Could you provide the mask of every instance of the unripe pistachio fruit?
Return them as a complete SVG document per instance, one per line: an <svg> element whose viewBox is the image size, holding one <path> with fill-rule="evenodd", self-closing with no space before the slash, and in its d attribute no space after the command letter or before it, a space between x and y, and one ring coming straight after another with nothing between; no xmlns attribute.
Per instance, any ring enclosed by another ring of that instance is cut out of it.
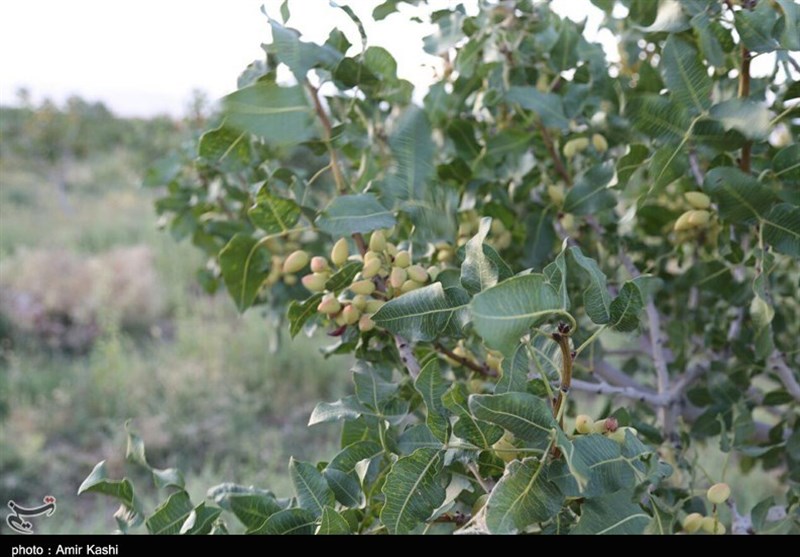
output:
<svg viewBox="0 0 800 557"><path fill-rule="evenodd" d="M685 192L684 197L689 204L695 209L704 210L710 208L710 198L705 194L701 192L691 191L693 192Z"/></svg>
<svg viewBox="0 0 800 557"><path fill-rule="evenodd" d="M308 253L302 250L297 250L290 254L283 263L283 273L295 273L303 269L309 262L310 258Z"/></svg>
<svg viewBox="0 0 800 557"><path fill-rule="evenodd" d="M710 502L716 505L724 503L730 497L731 489L727 483L717 483L710 487L707 492L707 497Z"/></svg>
<svg viewBox="0 0 800 557"><path fill-rule="evenodd" d="M411 265L406 270L408 278L417 282L421 283L425 283L428 279L428 274L426 270L422 267L418 265Z"/></svg>
<svg viewBox="0 0 800 557"><path fill-rule="evenodd" d="M572 158L578 153L584 151L588 147L590 142L589 138L583 137L579 137L570 140L564 145L563 152L566 158Z"/></svg>
<svg viewBox="0 0 800 557"><path fill-rule="evenodd" d="M403 294L407 293L422 287L424 285L416 281L410 279L405 281L402 285L400 289Z"/></svg>
<svg viewBox="0 0 800 557"><path fill-rule="evenodd" d="M484 494L478 497L472 507L472 516L475 516L485 505L489 498L489 494Z"/></svg>
<svg viewBox="0 0 800 557"><path fill-rule="evenodd" d="M575 424L575 428L579 433L584 434L588 434L592 432L593 425L593 421L591 417L587 415L581 414L576 417Z"/></svg>
<svg viewBox="0 0 800 557"><path fill-rule="evenodd" d="M358 327L361 332L367 332L375 328L375 323L369 315L362 314L358 322Z"/></svg>
<svg viewBox="0 0 800 557"><path fill-rule="evenodd" d="M704 226L708 223L710 219L710 215L709 211L705 210L691 210L688 219L688 223L693 227L700 227Z"/></svg>
<svg viewBox="0 0 800 557"><path fill-rule="evenodd" d="M558 185L551 185L547 186L547 191L550 198L553 202L559 205L562 204L565 198L564 186L560 184Z"/></svg>
<svg viewBox="0 0 800 557"><path fill-rule="evenodd" d="M292 286L296 284L298 280L296 275L294 274L284 274L283 279L284 283L288 286Z"/></svg>
<svg viewBox="0 0 800 557"><path fill-rule="evenodd" d="M691 513L684 518L682 525L684 530L689 533L693 533L698 531L702 527L703 523L705 517L698 513Z"/></svg>
<svg viewBox="0 0 800 557"><path fill-rule="evenodd" d="M505 462L509 463L517 459L517 448L513 443L513 436L507 433L493 445L493 449L496 451L496 455Z"/></svg>
<svg viewBox="0 0 800 557"><path fill-rule="evenodd" d="M340 238L334 245L331 252L331 261L337 266L342 266L347 260L349 256L349 249L346 238Z"/></svg>
<svg viewBox="0 0 800 557"><path fill-rule="evenodd" d="M373 258L365 262L362 270L362 274L365 279L371 279L379 273L382 264L380 258Z"/></svg>
<svg viewBox="0 0 800 557"><path fill-rule="evenodd" d="M311 259L310 267L312 272L319 273L329 270L329 265L327 259L321 256L316 256Z"/></svg>
<svg viewBox="0 0 800 557"><path fill-rule="evenodd" d="M608 144L606 139L603 135L599 134L594 134L592 137L592 143L595 149L600 153L604 153L608 148Z"/></svg>
<svg viewBox="0 0 800 557"><path fill-rule="evenodd" d="M367 279L354 282L350 285L350 289L354 294L367 295L372 294L375 290L375 284L370 280Z"/></svg>
<svg viewBox="0 0 800 557"><path fill-rule="evenodd" d="M350 304L343 309L342 313L344 320L347 325L352 325L358 322L361 316L361 312L357 308Z"/></svg>
<svg viewBox="0 0 800 557"><path fill-rule="evenodd" d="M613 417L609 417L609 418L598 420L593 424L593 431L596 433L605 433L612 432L616 431L618 427L618 423L617 419Z"/></svg>
<svg viewBox="0 0 800 557"><path fill-rule="evenodd" d="M392 287L397 288L401 288L403 284L407 279L408 275L406 269L399 267L394 267L391 272L390 276L389 281Z"/></svg>
<svg viewBox="0 0 800 557"><path fill-rule="evenodd" d="M702 521L702 528L705 532L713 534L720 535L725 534L726 530L725 526L721 522L713 517L704 517Z"/></svg>
<svg viewBox="0 0 800 557"><path fill-rule="evenodd" d="M379 230L373 233L370 239L369 245L369 249L376 252L382 252L386 247L386 240L383 232Z"/></svg>
<svg viewBox="0 0 800 557"><path fill-rule="evenodd" d="M314 273L305 276L300 280L305 288L312 292L321 292L325 290L325 285L328 279L327 274Z"/></svg>
<svg viewBox="0 0 800 557"><path fill-rule="evenodd" d="M385 302L381 300L368 300L366 304L366 308L365 308L368 313L373 314L379 310L383 306Z"/></svg>
<svg viewBox="0 0 800 557"><path fill-rule="evenodd" d="M689 221L692 212L691 210L683 213L676 221L673 228L676 232L687 230L693 228Z"/></svg>
<svg viewBox="0 0 800 557"><path fill-rule="evenodd" d="M396 267L405 268L409 266L411 261L410 255L408 251L402 250L403 251L398 251L396 255L395 254L394 264Z"/></svg>
<svg viewBox="0 0 800 557"><path fill-rule="evenodd" d="M328 315L332 315L338 313L341 309L341 305L340 303L333 294L326 294L322 299L320 303L317 308L319 312L324 313Z"/></svg>

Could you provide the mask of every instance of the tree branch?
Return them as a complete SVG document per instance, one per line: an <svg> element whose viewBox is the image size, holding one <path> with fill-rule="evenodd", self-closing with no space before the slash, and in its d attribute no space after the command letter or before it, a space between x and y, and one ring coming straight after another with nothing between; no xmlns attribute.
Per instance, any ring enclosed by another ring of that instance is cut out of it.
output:
<svg viewBox="0 0 800 557"><path fill-rule="evenodd" d="M472 370L485 376L494 377L498 376L497 372L488 367L487 363L479 363L469 358L457 355L439 342L434 343L434 348L439 352L451 359Z"/></svg>
<svg viewBox="0 0 800 557"><path fill-rule="evenodd" d="M347 186L341 171L337 153L331 141L332 137L332 126L329 118L323 107L319 98L318 89L306 81L306 86L311 95L312 101L318 118L323 126L324 134L324 142L327 148L330 159L330 165L338 193L343 194L347 192Z"/></svg>
<svg viewBox="0 0 800 557"><path fill-rule="evenodd" d="M800 401L800 384L795 376L793 371L786 362L783 354L775 350L769 358L770 365L777 374L783 384L789 393L795 400Z"/></svg>
<svg viewBox="0 0 800 557"><path fill-rule="evenodd" d="M669 373L663 349L663 342L661 330L660 315L653 301L651 300L645 305L645 310L648 318L651 349L651 353L656 374L656 380L657 392L660 394L668 393L670 387L669 382ZM658 419L661 425L664 430L665 434L670 435L674 428L673 417L667 408L661 408L658 413Z"/></svg>
<svg viewBox="0 0 800 557"><path fill-rule="evenodd" d="M539 120L537 123L537 127L541 135L549 154L553 161L555 169L565 182L568 187L572 185L572 180L557 151L555 148L554 143L549 133L544 125Z"/></svg>
<svg viewBox="0 0 800 557"><path fill-rule="evenodd" d="M739 78L738 96L741 98L747 98L750 94L750 64L752 56L748 49L742 43L741 48L741 62ZM748 141L742 146L739 164L740 169L745 173L749 173L751 169L751 154L752 142Z"/></svg>

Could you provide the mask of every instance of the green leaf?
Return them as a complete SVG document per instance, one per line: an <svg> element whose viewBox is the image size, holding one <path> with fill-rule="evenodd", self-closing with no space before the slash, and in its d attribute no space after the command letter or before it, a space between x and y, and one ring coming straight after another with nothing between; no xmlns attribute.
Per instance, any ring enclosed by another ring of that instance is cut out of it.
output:
<svg viewBox="0 0 800 557"><path fill-rule="evenodd" d="M206 535L211 533L214 523L222 512L220 508L208 506L203 502L196 506L188 516L181 526L179 533L183 535Z"/></svg>
<svg viewBox="0 0 800 557"><path fill-rule="evenodd" d="M300 331L307 321L317 313L317 308L323 296L323 293L316 293L304 301L293 300L289 305L287 312L287 316L290 324L290 334L293 339Z"/></svg>
<svg viewBox="0 0 800 557"><path fill-rule="evenodd" d="M147 469L151 472L155 486L159 489L169 487L184 488L185 482L182 472L178 468L160 469L154 468L147 462L144 443L140 436L129 430L129 424L126 423L127 438L126 459Z"/></svg>
<svg viewBox="0 0 800 557"><path fill-rule="evenodd" d="M772 163L773 173L784 183L800 186L800 144L795 143L778 151L773 158Z"/></svg>
<svg viewBox="0 0 800 557"><path fill-rule="evenodd" d="M689 25L681 4L678 0L660 0L656 17L652 24L647 27L641 28L642 32L649 33L665 32L674 33L680 32L688 29ZM643 0L645 4L653 5L653 0Z"/></svg>
<svg viewBox="0 0 800 557"><path fill-rule="evenodd" d="M639 144L630 144L627 149L627 153L619 159L616 168L617 180L620 187L626 186L632 175L642 167L649 154L649 150L645 145Z"/></svg>
<svg viewBox="0 0 800 557"><path fill-rule="evenodd" d="M618 295L610 304L610 328L620 332L631 332L637 330L640 322L639 316L648 298L648 294L653 282L658 280L651 276L641 276L632 280L625 282Z"/></svg>
<svg viewBox="0 0 800 557"><path fill-rule="evenodd" d="M427 425L421 424L417 424L406 429L397 440L397 447L400 455L409 455L420 448L433 448L441 450L445 449L444 443L436 438Z"/></svg>
<svg viewBox="0 0 800 557"><path fill-rule="evenodd" d="M101 461L94 468L90 474L82 483L78 490L78 495L85 493L98 493L119 500L122 504L114 516L120 529L124 534L129 528L134 528L142 523L143 515L139 502L134 493L133 485L129 479L125 478L118 481L108 479L105 461Z"/></svg>
<svg viewBox="0 0 800 557"><path fill-rule="evenodd" d="M314 514L305 509L297 508L293 508L280 511L270 516L260 529L251 533L255 534L272 535L312 535L315 530L317 519Z"/></svg>
<svg viewBox="0 0 800 557"><path fill-rule="evenodd" d="M395 394L399 387L396 383L392 383L386 380L369 364L365 362L358 362L353 369L353 377L356 396L360 402L376 411L382 409L384 402Z"/></svg>
<svg viewBox="0 0 800 557"><path fill-rule="evenodd" d="M774 344L772 324L775 315L775 311L770 302L767 292L767 277L763 274L759 274L753 282L753 290L754 296L749 307L749 311L755 335L754 341L756 358L760 360L766 359L774 350Z"/></svg>
<svg viewBox="0 0 800 557"><path fill-rule="evenodd" d="M484 253L483 245L491 227L491 217L485 217L480 220L479 230L467 243L465 247L465 258L461 268L461 284L471 295L497 284L499 274L497 265Z"/></svg>
<svg viewBox="0 0 800 557"><path fill-rule="evenodd" d="M488 449L502 437L503 429L498 426L476 419L469 410L466 387L460 383L454 383L442 398L442 402L448 410L458 418L453 427L453 434L458 437L467 441L482 449Z"/></svg>
<svg viewBox="0 0 800 557"><path fill-rule="evenodd" d="M594 166L577 178L575 185L569 189L564 201L563 211L577 215L595 214L603 210L613 208L616 203L616 195L607 187L614 175L614 167L608 164Z"/></svg>
<svg viewBox="0 0 800 557"><path fill-rule="evenodd" d="M339 513L331 507L326 507L323 511L320 523L314 535L335 535L350 534L351 532L350 526L345 518Z"/></svg>
<svg viewBox="0 0 800 557"><path fill-rule="evenodd" d="M534 87L528 86L511 86L506 96L506 101L510 103L517 103L524 109L532 111L538 115L543 125L549 128L555 128L567 130L569 126L569 121L564 113L564 109L561 97L552 93L543 93Z"/></svg>
<svg viewBox="0 0 800 557"><path fill-rule="evenodd" d="M172 494L165 502L161 504L147 520L146 525L149 533L155 535L168 535L180 533L182 527L185 522L194 509L188 494L185 491L181 490Z"/></svg>
<svg viewBox="0 0 800 557"><path fill-rule="evenodd" d="M783 18L784 28L780 39L781 47L788 50L796 51L800 50L800 6L793 0L776 0L783 14Z"/></svg>
<svg viewBox="0 0 800 557"><path fill-rule="evenodd" d="M588 535L593 534L597 535L602 534L616 535L621 534L642 534L650 521L650 517L637 505L632 502L633 494L629 492L621 492L610 495L587 499L581 507L581 516L577 526L569 533L574 534Z"/></svg>
<svg viewBox="0 0 800 557"><path fill-rule="evenodd" d="M712 21L708 14L704 11L692 17L690 23L695 34L697 36L700 49L704 57L708 60L709 64L717 68L723 68L725 61L725 53L711 26L718 25L717 21Z"/></svg>
<svg viewBox="0 0 800 557"><path fill-rule="evenodd" d="M454 120L447 124L446 132L447 136L453 141L457 153L466 161L471 161L479 157L481 151L481 147L475 137L475 130L473 124L465 120Z"/></svg>
<svg viewBox="0 0 800 557"><path fill-rule="evenodd" d="M690 121L688 115L683 107L664 97L652 94L646 94L632 98L626 107L626 114L631 120L635 128L653 138L669 142L676 142L681 140L689 127Z"/></svg>
<svg viewBox="0 0 800 557"><path fill-rule="evenodd" d="M351 395L332 403L322 402L316 405L310 417L308 425L310 426L328 422L355 419L362 415L367 409L361 405L355 396Z"/></svg>
<svg viewBox="0 0 800 557"><path fill-rule="evenodd" d="M557 218L556 209L552 207L541 208L534 206L531 211L526 222L526 244L523 248L525 252L525 257L524 264L533 267L540 267L551 255L556 238L556 236L553 225L554 219Z"/></svg>
<svg viewBox="0 0 800 557"><path fill-rule="evenodd" d="M486 504L486 526L491 534L513 534L524 530L528 527L548 520L556 515L561 508L564 498L554 484L547 480L547 474L543 473L543 466L537 459L527 458L522 461L514 461L509 464L502 478L494 488Z"/></svg>
<svg viewBox="0 0 800 557"><path fill-rule="evenodd" d="M290 70L295 77L298 83L304 83L308 73L313 67L322 67L331 71L342 57L341 53L329 46L305 42L300 40L300 34L295 30L285 27L274 20L270 20L273 40L269 50L274 53L278 61L284 63Z"/></svg>
<svg viewBox="0 0 800 557"><path fill-rule="evenodd" d="M254 205L248 211L248 216L253 224L270 235L288 232L297 224L301 214L300 207L292 200L273 195L268 184L264 184L260 189L256 197Z"/></svg>
<svg viewBox="0 0 800 557"><path fill-rule="evenodd" d="M525 392L527 387L528 377L530 362L525 345L521 344L516 348L511 355L505 357L501 363L502 376L497 382L495 388L495 394L501 394L509 392Z"/></svg>
<svg viewBox="0 0 800 557"><path fill-rule="evenodd" d="M800 257L800 207L786 203L774 205L763 221L763 236L765 241L771 245L778 252L795 257Z"/></svg>
<svg viewBox="0 0 800 557"><path fill-rule="evenodd" d="M563 309L562 300L556 291L541 274L529 274L509 279L476 295L470 304L470 310L476 332L486 341L487 345L504 353L510 353L516 346L523 335L529 332L531 328L542 323L549 318L558 316L573 320Z"/></svg>
<svg viewBox="0 0 800 557"><path fill-rule="evenodd" d="M549 406L545 401L528 393L518 392L510 392L505 394L493 395L470 395L469 400L469 407L473 415L477 418L499 426L512 433L518 439L526 441L526 445L536 448L543 448L547 446L556 424Z"/></svg>
<svg viewBox="0 0 800 557"><path fill-rule="evenodd" d="M384 207L373 194L359 194L357 195L347 195L336 197L321 215L317 218L316 223L319 228L335 238L348 236L357 233L368 233L378 229L392 227L396 222L393 213Z"/></svg>
<svg viewBox="0 0 800 557"><path fill-rule="evenodd" d="M747 138L761 140L767 138L771 130L771 115L768 109L762 104L746 99L733 98L714 105L710 112L711 116L720 122L726 130L734 129L740 132Z"/></svg>
<svg viewBox="0 0 800 557"><path fill-rule="evenodd" d="M384 304L372 317L377 325L403 337L410 342L431 341L441 335L457 335L463 326L469 298L465 291L456 287L444 289L441 283L437 282L422 288L407 293Z"/></svg>
<svg viewBox="0 0 800 557"><path fill-rule="evenodd" d="M239 311L243 312L253 304L260 288L270 269L271 254L265 246L258 240L246 234L239 233L234 236L222 250L219 255L220 268L227 290L234 300Z"/></svg>
<svg viewBox="0 0 800 557"><path fill-rule="evenodd" d="M447 391L449 387L441 375L439 360L434 358L429 361L421 370L414 383L415 388L421 395L426 407L426 424L436 439L443 443L447 443L449 430L448 413L441 398Z"/></svg>
<svg viewBox="0 0 800 557"><path fill-rule="evenodd" d="M775 195L768 189L759 183L756 178L746 174L734 167L718 167L709 171L706 175L704 183L704 189L718 204L719 214L722 219L737 223L745 223L766 216L775 199Z"/></svg>
<svg viewBox="0 0 800 557"><path fill-rule="evenodd" d="M434 166L433 162L435 147L432 138L432 129L425 112L415 106L410 106L404 112L397 122L389 138L389 144L396 164L386 182L386 190L393 198L407 201L424 199L430 178L434 173Z"/></svg>
<svg viewBox="0 0 800 557"><path fill-rule="evenodd" d="M250 156L250 147L246 132L228 128L224 124L204 133L199 140L198 152L199 156L215 164L229 163L242 166L247 164Z"/></svg>
<svg viewBox="0 0 800 557"><path fill-rule="evenodd" d="M648 169L649 176L651 183L648 189L647 194L659 191L668 185L686 174L688 167L688 157L684 151L682 143L677 146L671 145L666 145L661 147L653 153Z"/></svg>
<svg viewBox="0 0 800 557"><path fill-rule="evenodd" d="M711 104L710 93L711 95L712 82L705 67L700 60L697 50L689 43L675 35L670 35L667 39L662 50L661 70L664 81L671 93L671 100L679 105L692 106L697 114L706 110Z"/></svg>
<svg viewBox="0 0 800 557"><path fill-rule="evenodd" d="M548 61L551 68L559 73L575 67L578 62L578 46L580 35L574 23L571 20L565 19L561 23L561 28L559 32L558 37L550 52L550 57Z"/></svg>
<svg viewBox="0 0 800 557"><path fill-rule="evenodd" d="M598 265L596 261L583 255L579 247L572 247L567 251L569 268L571 273L576 271L582 285L586 285L583 291L583 301L587 315L595 324L606 324L610 318L609 308L611 302L607 284L607 278Z"/></svg>
<svg viewBox="0 0 800 557"><path fill-rule="evenodd" d="M283 509L273 495L268 493L234 493L226 496L225 501L230 510L246 528L248 533L257 531L263 527L269 517Z"/></svg>
<svg viewBox="0 0 800 557"><path fill-rule="evenodd" d="M313 112L302 86L282 87L272 83L262 81L239 90L223 98L223 105L227 118L227 124L236 129L254 134L275 145L294 145L314 137Z"/></svg>
<svg viewBox="0 0 800 557"><path fill-rule="evenodd" d="M399 534L408 533L420 523L428 519L431 515L445 500L445 490L441 484L440 478L443 461L441 450L422 447L410 455L399 459L388 474L382 491L385 497L385 503L380 514L381 521L387 528L390 534Z"/></svg>
<svg viewBox="0 0 800 557"><path fill-rule="evenodd" d="M289 473L297 495L300 507L307 509L316 517L320 516L325 506L333 506L335 502L335 496L322 475L316 467L309 463L298 461L291 457L289 465Z"/></svg>
<svg viewBox="0 0 800 557"><path fill-rule="evenodd" d="M760 2L754 10L737 10L734 14L734 24L744 46L750 51L760 53L771 52L781 47L774 32L778 21L778 13L772 7L769 2Z"/></svg>
<svg viewBox="0 0 800 557"><path fill-rule="evenodd" d="M347 446L331 461L322 473L334 493L336 500L344 506L353 508L362 507L366 502L364 493L361 488L361 483L356 471L357 465L361 462L369 462L383 454L384 450L380 445L372 441L360 440Z"/></svg>
<svg viewBox="0 0 800 557"><path fill-rule="evenodd" d="M355 276L363 269L363 263L352 261L347 263L342 267L329 279L325 282L325 288L329 291L337 293L351 285Z"/></svg>

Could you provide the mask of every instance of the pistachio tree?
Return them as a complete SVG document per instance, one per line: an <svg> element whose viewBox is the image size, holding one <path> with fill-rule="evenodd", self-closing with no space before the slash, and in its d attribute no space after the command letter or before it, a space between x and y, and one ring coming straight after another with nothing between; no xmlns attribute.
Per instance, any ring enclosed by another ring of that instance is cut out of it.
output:
<svg viewBox="0 0 800 557"><path fill-rule="evenodd" d="M342 5L353 24L314 44L287 26L289 7L266 19L272 38L222 103L222 114L191 151L173 155L149 171L147 184L163 188L156 207L175 238L187 238L209 257L198 277L210 292L223 287L241 312L261 308L283 337L325 332L332 340L322 356L352 361L353 394L316 405L308 424L341 422L341 450L324 463L288 462L295 495L281 499L266 488L224 484L210 488L206 502L191 502L178 471L150 468L141 438L129 433L129 459L149 469L168 498L152 512L142 508L128 479L111 480L101 462L80 489L119 498L117 524L124 532L143 523L151 533L223 533L238 528L257 534L409 533L584 534L799 532L800 428L798 261L800 254L800 148L798 138L800 7L790 0L592 0L618 44L618 60L584 36L584 25L558 16L546 2L480 0L477 10L458 6L429 14L437 31L424 40L424 50L442 60L437 79L418 102L390 52L372 45L356 12ZM737 486L725 483L725 474L757 467L773 471L783 491L746 508L737 507ZM388 0L373 10L372 18L399 17L425 0ZM727 452L726 468L706 471L695 464L701 451Z"/></svg>

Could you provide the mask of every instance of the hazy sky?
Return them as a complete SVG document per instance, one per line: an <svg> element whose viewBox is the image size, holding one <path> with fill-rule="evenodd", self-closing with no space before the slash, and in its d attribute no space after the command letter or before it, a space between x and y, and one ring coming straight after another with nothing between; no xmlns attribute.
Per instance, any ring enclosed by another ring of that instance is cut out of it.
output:
<svg viewBox="0 0 800 557"><path fill-rule="evenodd" d="M110 0L4 0L0 4L0 104L14 103L16 90L25 85L38 100L45 96L61 101L71 94L78 94L89 100L101 100L118 113L126 115L149 115L157 113L181 114L193 89L201 89L216 99L235 89L236 78L248 63L264 56L259 45L269 39L267 20L260 10L263 4L271 16L278 18L281 0L138 0L134 2ZM436 61L422 51L422 37L433 31L430 26L409 22L410 15L417 9L407 6L382 22L372 22L370 12L381 0L351 0L339 2L349 4L366 23L370 44L384 46L397 58L400 76L424 86L433 76L431 65ZM330 7L328 0L289 0L292 16L288 24L298 29L310 40L322 42L335 25L348 34L352 43L359 44L356 27L340 10ZM554 9L576 20L591 16L589 27L596 29L602 14L586 0L555 0ZM439 8L460 3L448 0L430 0L429 5ZM475 0L463 0L464 5L474 6Z"/></svg>

